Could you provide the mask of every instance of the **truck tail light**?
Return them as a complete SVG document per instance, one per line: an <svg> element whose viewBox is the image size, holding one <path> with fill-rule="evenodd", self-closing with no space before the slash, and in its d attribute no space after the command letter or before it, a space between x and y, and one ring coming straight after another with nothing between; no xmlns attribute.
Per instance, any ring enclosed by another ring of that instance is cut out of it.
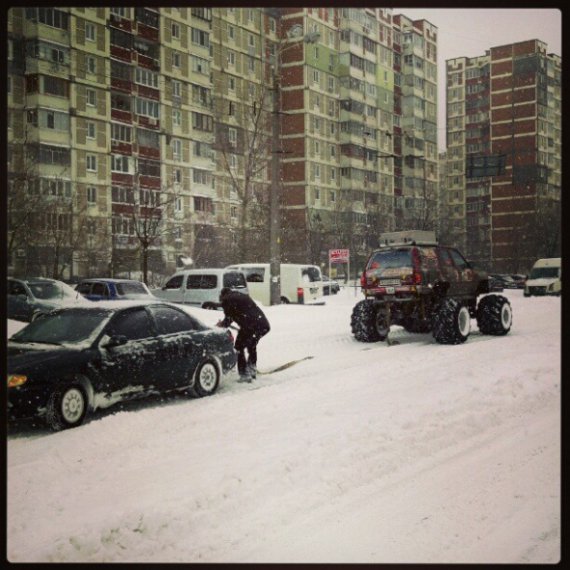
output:
<svg viewBox="0 0 570 570"><path fill-rule="evenodd" d="M415 246L411 252L413 272L413 283L417 285L422 284L421 262L419 250Z"/></svg>
<svg viewBox="0 0 570 570"><path fill-rule="evenodd" d="M297 289L297 293L298 303L300 304L304 304L304 290L302 287L298 287Z"/></svg>

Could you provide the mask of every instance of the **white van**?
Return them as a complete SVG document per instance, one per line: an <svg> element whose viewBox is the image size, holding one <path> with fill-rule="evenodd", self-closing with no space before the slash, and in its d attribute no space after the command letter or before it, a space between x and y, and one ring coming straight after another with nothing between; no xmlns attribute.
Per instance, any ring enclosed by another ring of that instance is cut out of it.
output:
<svg viewBox="0 0 570 570"><path fill-rule="evenodd" d="M228 287L233 290L248 294L248 289L244 273L238 270L231 270L220 268L180 270L168 279L162 288L151 290L151 293L160 298L171 302L187 304L207 309L216 309L220 307L219 302L220 291L224 287Z"/></svg>
<svg viewBox="0 0 570 570"><path fill-rule="evenodd" d="M317 265L299 264L292 264L280 263L281 302L285 304L291 303L304 304L324 304L323 295L323 283L320 269ZM229 266L225 269L241 270L245 274L250 296L262 304L268 306L270 305L270 263L243 263Z"/></svg>
<svg viewBox="0 0 570 570"><path fill-rule="evenodd" d="M544 258L536 261L525 283L524 292L524 296L528 297L533 295L537 296L548 295L561 295L561 258Z"/></svg>

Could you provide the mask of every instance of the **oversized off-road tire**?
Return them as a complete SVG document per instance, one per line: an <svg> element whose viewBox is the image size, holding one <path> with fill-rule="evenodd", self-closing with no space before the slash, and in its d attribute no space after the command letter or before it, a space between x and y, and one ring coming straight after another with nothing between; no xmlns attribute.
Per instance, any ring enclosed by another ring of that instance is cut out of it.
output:
<svg viewBox="0 0 570 570"><path fill-rule="evenodd" d="M194 375L194 384L189 390L191 395L195 397L202 397L209 396L215 393L219 385L220 377L220 373L218 368L212 360L205 360L197 368Z"/></svg>
<svg viewBox="0 0 570 570"><path fill-rule="evenodd" d="M470 315L468 307L464 305L452 298L446 298L442 302L433 319L432 333L436 341L441 344L459 344L465 342L470 332Z"/></svg>
<svg viewBox="0 0 570 570"><path fill-rule="evenodd" d="M480 333L485 334L499 336L506 335L509 331L512 325L512 311L510 303L504 296L498 295L488 295L480 299L477 310L477 322Z"/></svg>
<svg viewBox="0 0 570 570"><path fill-rule="evenodd" d="M49 427L54 431L58 431L71 428L76 427L82 424L86 416L88 409L88 401L84 390L80 385L73 383L69 383L57 387L51 394L48 400L46 411L46 421Z"/></svg>
<svg viewBox="0 0 570 570"><path fill-rule="evenodd" d="M389 331L389 326L387 325L386 310L382 305L366 300L358 302L353 309L351 317L351 330L357 340L363 342L373 342L382 341L387 338Z"/></svg>

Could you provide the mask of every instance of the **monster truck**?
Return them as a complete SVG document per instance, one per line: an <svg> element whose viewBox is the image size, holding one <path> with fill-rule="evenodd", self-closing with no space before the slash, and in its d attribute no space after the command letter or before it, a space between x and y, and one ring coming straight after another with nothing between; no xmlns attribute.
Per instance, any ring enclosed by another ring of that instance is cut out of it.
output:
<svg viewBox="0 0 570 570"><path fill-rule="evenodd" d="M361 288L366 298L356 304L351 314L351 330L357 341L372 342L387 340L391 325L400 325L410 332L426 333L431 331L436 341L442 344L459 344L465 342L470 332L472 318L476 319L479 330L482 334L500 336L508 333L512 324L512 312L509 300L501 295L489 294L489 278L486 272L476 269L467 261L456 248L438 245L432 232L417 232L418 237L412 232L392 232L384 245L370 254L361 277Z"/></svg>

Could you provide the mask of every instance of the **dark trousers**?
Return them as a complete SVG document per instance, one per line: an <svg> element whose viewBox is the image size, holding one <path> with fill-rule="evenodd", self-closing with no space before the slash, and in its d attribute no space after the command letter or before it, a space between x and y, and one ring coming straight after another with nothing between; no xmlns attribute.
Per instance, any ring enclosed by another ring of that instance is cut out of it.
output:
<svg viewBox="0 0 570 570"><path fill-rule="evenodd" d="M234 345L237 352L237 358L238 372L240 375L245 373L248 365L255 366L257 362L257 345L259 341L268 331L254 331L241 328L239 331ZM245 353L246 349L248 354L247 359Z"/></svg>

